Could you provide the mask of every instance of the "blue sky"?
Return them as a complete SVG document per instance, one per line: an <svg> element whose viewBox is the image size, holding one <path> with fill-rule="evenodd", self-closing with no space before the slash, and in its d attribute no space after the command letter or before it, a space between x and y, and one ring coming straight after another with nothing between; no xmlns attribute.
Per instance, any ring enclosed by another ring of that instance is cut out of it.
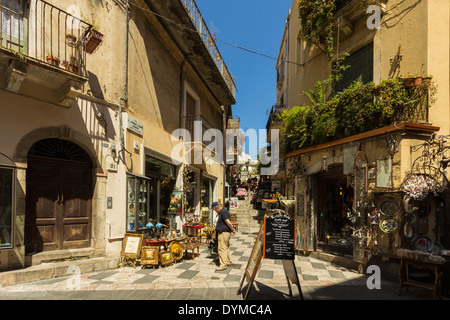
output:
<svg viewBox="0 0 450 320"><path fill-rule="evenodd" d="M276 58L279 50L286 19L292 4L292 0L196 0L197 5L211 33L215 33L217 39ZM275 65L276 61L271 59L230 46L219 41L215 41L235 81L237 88L236 103L233 107L233 117L240 117L240 127L245 130L250 128L257 129L265 129L268 117L267 112L276 102L276 72ZM256 160L255 153L250 155Z"/></svg>

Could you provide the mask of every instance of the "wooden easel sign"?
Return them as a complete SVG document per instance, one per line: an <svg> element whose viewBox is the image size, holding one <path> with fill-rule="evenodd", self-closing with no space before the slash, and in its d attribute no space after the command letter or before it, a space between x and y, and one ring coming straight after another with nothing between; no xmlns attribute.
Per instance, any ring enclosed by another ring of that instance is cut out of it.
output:
<svg viewBox="0 0 450 320"><path fill-rule="evenodd" d="M238 295L242 288L245 279L247 279L248 287L243 299L246 300L252 286L263 257L273 259L282 259L282 263L289 289L289 295L292 296L292 291L290 281L297 285L301 299L303 300L303 296L299 280L294 261L295 255L295 221L287 215L283 213L276 213L278 214L268 216L266 215L258 233L248 262L237 293Z"/></svg>
<svg viewBox="0 0 450 320"><path fill-rule="evenodd" d="M259 268L263 255L263 225L261 225L258 233L250 256L239 287L237 293L239 295L243 285L245 278L249 284L246 292L244 296L244 300L246 300L251 288L257 272Z"/></svg>

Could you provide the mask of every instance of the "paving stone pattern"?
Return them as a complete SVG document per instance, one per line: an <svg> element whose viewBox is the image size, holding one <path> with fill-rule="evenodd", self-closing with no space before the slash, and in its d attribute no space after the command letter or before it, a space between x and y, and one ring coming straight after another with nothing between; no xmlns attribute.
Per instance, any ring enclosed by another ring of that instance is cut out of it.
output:
<svg viewBox="0 0 450 320"><path fill-rule="evenodd" d="M231 256L232 264L225 270L219 272L214 269L219 265L217 253L210 253L206 245L201 247L199 256L192 259L191 255L172 265L153 269L127 266L117 269L56 278L8 286L0 287L0 300L12 299L79 300L105 299L124 300L130 299L137 300L241 300L248 286L246 280L240 294L236 294L250 256L258 227L251 220L259 223L258 219L249 219L243 229L248 231L241 230L231 238ZM367 276L343 267L311 257L296 256L295 264L305 299L406 299L429 298L431 295L407 291L399 298L398 293L398 283L382 282L382 290L369 290L366 285ZM292 286L294 296L290 297L281 260L263 259L248 299L268 299L272 300L299 299L297 287Z"/></svg>
<svg viewBox="0 0 450 320"><path fill-rule="evenodd" d="M241 299L235 292L239 286L251 252L256 235L255 233L239 233L231 237L231 257L232 263L226 270L220 271L215 270L219 263L217 253L211 253L205 245L200 251L200 256L193 259L189 256L180 262L164 267L142 269L139 265L135 268L128 266L109 271L81 274L78 279L73 280L73 277L63 277L21 284L0 288L0 298L2 293L23 292L54 292L63 291L67 292L76 291L81 294L93 291L126 291L132 290L161 291L154 295L159 298L176 299L196 298L203 299L221 299L234 290L234 294L228 298ZM366 277L353 271L329 264L310 257L302 257L298 256L295 263L302 285L315 286L342 284L365 284ZM269 287L286 287L287 283L281 262L277 260L264 259L256 277L256 282ZM232 289L229 293L226 289Z"/></svg>

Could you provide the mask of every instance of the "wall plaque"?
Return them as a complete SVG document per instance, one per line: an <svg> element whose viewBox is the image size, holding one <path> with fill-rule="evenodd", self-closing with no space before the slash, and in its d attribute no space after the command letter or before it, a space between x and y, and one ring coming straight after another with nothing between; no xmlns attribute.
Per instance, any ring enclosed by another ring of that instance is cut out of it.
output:
<svg viewBox="0 0 450 320"><path fill-rule="evenodd" d="M127 129L137 134L142 136L143 134L143 123L130 115L128 115L127 124Z"/></svg>

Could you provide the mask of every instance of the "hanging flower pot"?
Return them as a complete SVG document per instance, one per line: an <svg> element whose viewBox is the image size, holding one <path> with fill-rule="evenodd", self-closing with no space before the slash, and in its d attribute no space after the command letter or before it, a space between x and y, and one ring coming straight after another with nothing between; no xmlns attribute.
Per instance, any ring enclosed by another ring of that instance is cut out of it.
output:
<svg viewBox="0 0 450 320"><path fill-rule="evenodd" d="M422 175L412 175L402 183L403 190L411 199L416 200L422 201L427 197L430 191L432 191L432 186L433 182L429 179Z"/></svg>
<svg viewBox="0 0 450 320"><path fill-rule="evenodd" d="M66 44L71 47L75 47L77 43L77 37L75 35L71 34L66 34Z"/></svg>
<svg viewBox="0 0 450 320"><path fill-rule="evenodd" d="M85 51L90 54L92 54L98 47L102 42L104 37L103 34L96 30L91 30L87 36L86 41L85 47Z"/></svg>

